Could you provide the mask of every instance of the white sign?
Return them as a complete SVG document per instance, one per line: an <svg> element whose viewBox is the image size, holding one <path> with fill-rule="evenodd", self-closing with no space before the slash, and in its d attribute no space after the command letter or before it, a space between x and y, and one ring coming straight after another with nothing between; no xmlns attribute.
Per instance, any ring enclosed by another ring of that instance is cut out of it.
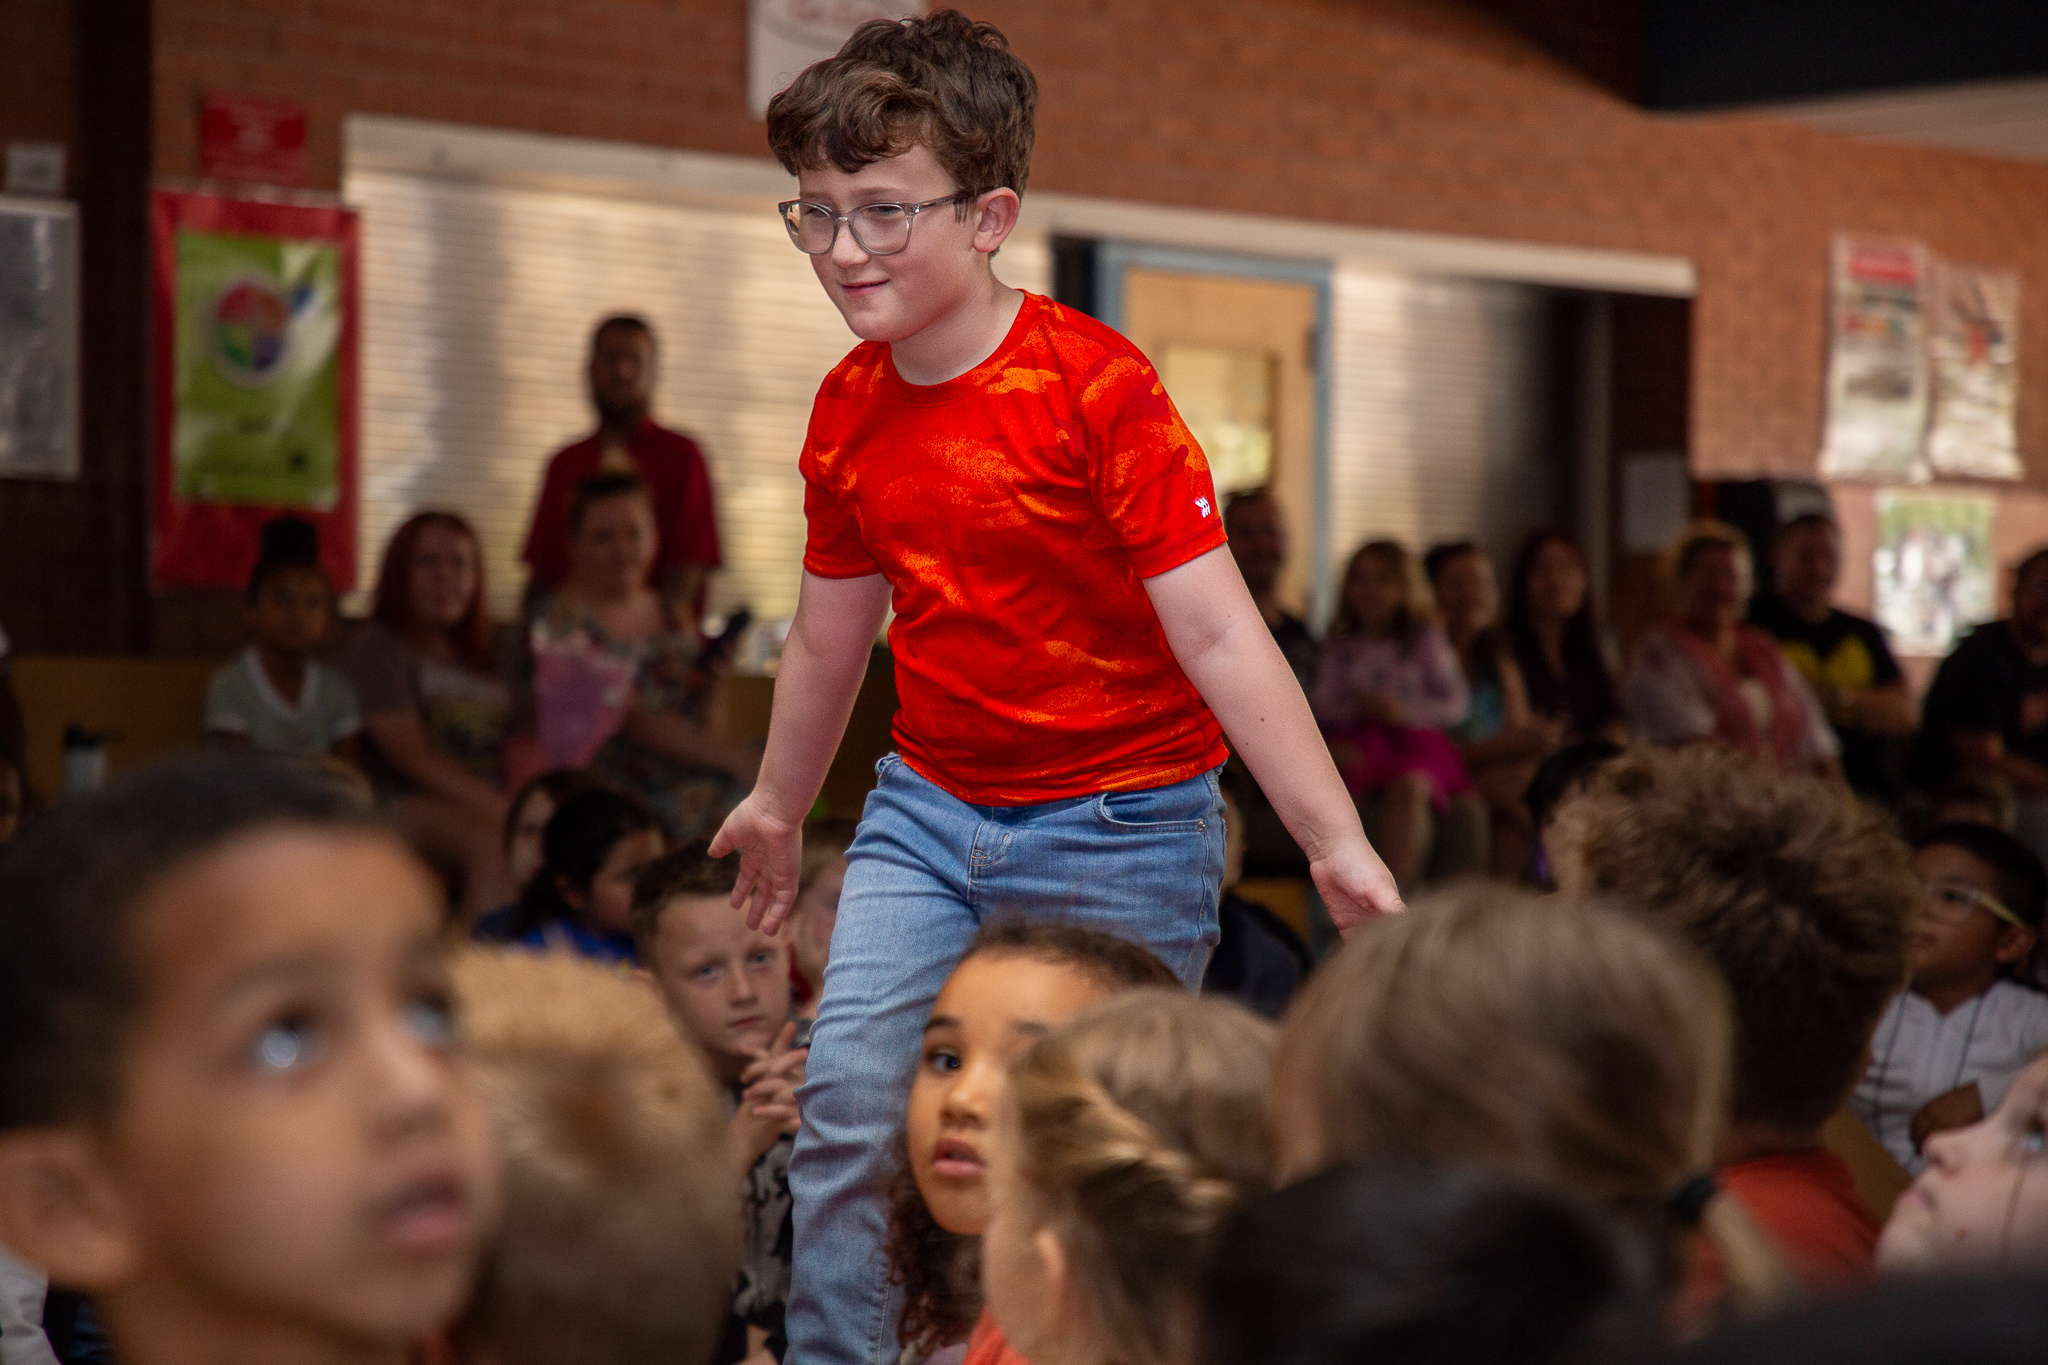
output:
<svg viewBox="0 0 2048 1365"><path fill-rule="evenodd" d="M923 15L929 7L925 0L748 0L748 104L754 118L764 118L768 103L805 67L836 54L858 26L871 20Z"/></svg>
<svg viewBox="0 0 2048 1365"><path fill-rule="evenodd" d="M78 415L78 257L76 208L69 203L0 195L0 477L77 478L79 470Z"/></svg>

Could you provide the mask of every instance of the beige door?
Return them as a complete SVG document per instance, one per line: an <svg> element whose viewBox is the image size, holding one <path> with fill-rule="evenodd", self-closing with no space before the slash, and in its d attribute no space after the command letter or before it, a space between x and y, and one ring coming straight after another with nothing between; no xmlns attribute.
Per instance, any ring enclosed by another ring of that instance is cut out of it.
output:
<svg viewBox="0 0 2048 1365"><path fill-rule="evenodd" d="M1304 612L1312 576L1311 537L1315 514L1314 473L1317 291L1309 284L1168 271L1132 266L1123 279L1123 331L1156 366L1173 401L1208 454L1221 497L1263 484L1270 487L1285 519L1290 548L1278 595L1290 611Z"/></svg>

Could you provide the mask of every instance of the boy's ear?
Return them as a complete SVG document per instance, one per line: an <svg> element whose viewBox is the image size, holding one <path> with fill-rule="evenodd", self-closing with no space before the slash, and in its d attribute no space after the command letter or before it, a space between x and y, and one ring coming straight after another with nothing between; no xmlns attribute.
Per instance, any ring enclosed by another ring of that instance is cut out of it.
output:
<svg viewBox="0 0 2048 1365"><path fill-rule="evenodd" d="M119 1287L133 1271L139 1252L124 1202L109 1179L92 1138L82 1130L67 1127L20 1130L0 1135L0 1242L59 1285L99 1294Z"/></svg>
<svg viewBox="0 0 2048 1365"><path fill-rule="evenodd" d="M1021 202L1015 190L1005 187L993 191L982 197L981 205L977 212L973 249L984 254L992 254L1001 247L1017 225L1021 209Z"/></svg>
<svg viewBox="0 0 2048 1365"><path fill-rule="evenodd" d="M2009 966L2024 960L2033 952L2039 936L2037 930L2008 924L2003 928L1995 947L1995 959L2002 966Z"/></svg>

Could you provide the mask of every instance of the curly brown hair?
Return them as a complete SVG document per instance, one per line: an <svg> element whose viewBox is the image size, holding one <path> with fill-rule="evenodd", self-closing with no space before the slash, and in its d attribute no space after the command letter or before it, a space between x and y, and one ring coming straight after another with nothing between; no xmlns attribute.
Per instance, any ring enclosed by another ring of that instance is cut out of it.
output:
<svg viewBox="0 0 2048 1365"><path fill-rule="evenodd" d="M1003 186L1022 194L1028 180L1038 89L1030 69L1012 54L1005 36L991 24L972 22L953 9L918 18L870 21L857 29L835 56L810 66L768 104L768 141L775 159L791 174L828 165L847 173L921 145L929 148L966 200Z"/></svg>
<svg viewBox="0 0 2048 1365"><path fill-rule="evenodd" d="M1909 852L1886 816L1835 783L1803 775L1783 774L1723 749L1698 747L1681 750L1636 750L1604 766L1588 791L1562 811L1551 837L1564 889L1612 896L1641 908L1691 941L1717 965L1732 994L1736 1019L1736 1069L1732 1117L1791 1133L1817 1130L1843 1101L1862 1069L1869 1036L1886 1004L1906 983L1906 930L1917 892Z"/></svg>

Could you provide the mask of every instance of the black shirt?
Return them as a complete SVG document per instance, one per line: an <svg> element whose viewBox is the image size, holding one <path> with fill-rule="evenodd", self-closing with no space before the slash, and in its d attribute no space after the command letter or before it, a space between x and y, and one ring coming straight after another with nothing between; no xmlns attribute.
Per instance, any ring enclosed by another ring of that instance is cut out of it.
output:
<svg viewBox="0 0 2048 1365"><path fill-rule="evenodd" d="M1941 665L1925 701L1921 731L1912 752L1908 773L1916 784L1931 791L1947 781L1957 768L1952 739L1958 730L2000 734L2007 752L2048 765L2048 728L2024 733L2019 726L2022 703L2029 694L2048 690L2048 665L2030 664L2006 621L1979 626L1963 639Z"/></svg>
<svg viewBox="0 0 2048 1365"><path fill-rule="evenodd" d="M1874 622L1834 608L1818 623L1799 618L1780 595L1764 595L1753 606L1749 621L1777 638L1787 659L1809 680L1824 699L1830 689L1861 690L1892 685L1903 677L1881 629ZM1842 744L1842 773L1853 789L1888 803L1900 796L1896 751L1891 738L1845 722L1840 715L1831 713L1828 718Z"/></svg>

